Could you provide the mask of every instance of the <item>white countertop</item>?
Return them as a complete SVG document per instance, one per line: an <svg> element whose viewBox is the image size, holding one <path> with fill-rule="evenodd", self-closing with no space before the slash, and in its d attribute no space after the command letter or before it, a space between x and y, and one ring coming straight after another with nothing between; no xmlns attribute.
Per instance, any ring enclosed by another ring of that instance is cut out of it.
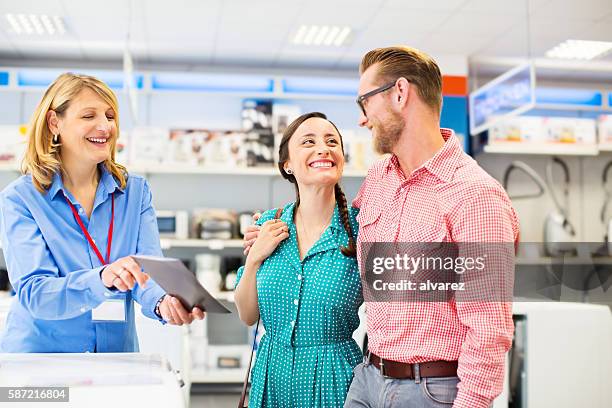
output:
<svg viewBox="0 0 612 408"><path fill-rule="evenodd" d="M80 353L70 354L0 354L0 387L31 387L69 387L70 403L57 403L56 406L97 408L144 407L182 408L184 404L179 381L166 360L158 356L138 353ZM41 403L13 403L17 407L39 407ZM3 407L11 405L0 403Z"/></svg>

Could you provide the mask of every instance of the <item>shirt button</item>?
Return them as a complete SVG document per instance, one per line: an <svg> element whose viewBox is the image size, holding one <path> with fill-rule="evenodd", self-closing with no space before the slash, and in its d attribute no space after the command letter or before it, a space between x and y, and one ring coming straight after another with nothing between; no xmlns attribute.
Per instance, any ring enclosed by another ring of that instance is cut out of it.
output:
<svg viewBox="0 0 612 408"><path fill-rule="evenodd" d="M299 281L303 280L302 279L302 275L300 274L298 274L297 279Z"/></svg>
<svg viewBox="0 0 612 408"><path fill-rule="evenodd" d="M104 296L107 297L113 296L109 293L104 293Z"/></svg>
<svg viewBox="0 0 612 408"><path fill-rule="evenodd" d="M295 304L293 305L298 305L298 299L294 299L293 303Z"/></svg>
<svg viewBox="0 0 612 408"><path fill-rule="evenodd" d="M84 213L84 209L82 208L80 208L79 211L80 214L83 214Z"/></svg>

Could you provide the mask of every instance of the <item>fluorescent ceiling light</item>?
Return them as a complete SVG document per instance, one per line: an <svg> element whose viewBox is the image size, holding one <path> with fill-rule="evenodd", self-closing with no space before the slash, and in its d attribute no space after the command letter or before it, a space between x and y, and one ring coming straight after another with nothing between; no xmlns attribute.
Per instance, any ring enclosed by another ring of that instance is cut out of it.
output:
<svg viewBox="0 0 612 408"><path fill-rule="evenodd" d="M12 30L16 34L21 34L30 35L34 34L39 35L62 35L66 33L65 25L61 17L57 16L40 15L32 14L16 14L8 13L5 16Z"/></svg>
<svg viewBox="0 0 612 408"><path fill-rule="evenodd" d="M339 47L345 45L351 31L350 27L308 25L301 25L296 32L291 42L296 45L330 46Z"/></svg>
<svg viewBox="0 0 612 408"><path fill-rule="evenodd" d="M600 56L602 56L612 50L612 42L575 40L567 40L546 52L546 56L552 58L571 59L590 60Z"/></svg>
<svg viewBox="0 0 612 408"><path fill-rule="evenodd" d="M311 45L313 41L315 36L318 32L319 31L319 27L315 25L309 28L303 42L306 45Z"/></svg>
<svg viewBox="0 0 612 408"><path fill-rule="evenodd" d="M340 46L345 42L347 38L350 33L350 28L345 26L337 37L332 43L336 46Z"/></svg>

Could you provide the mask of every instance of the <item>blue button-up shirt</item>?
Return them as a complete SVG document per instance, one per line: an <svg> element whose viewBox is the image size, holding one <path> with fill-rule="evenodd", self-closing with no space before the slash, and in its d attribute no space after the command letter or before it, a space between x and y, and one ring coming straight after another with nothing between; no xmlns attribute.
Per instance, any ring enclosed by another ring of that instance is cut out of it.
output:
<svg viewBox="0 0 612 408"><path fill-rule="evenodd" d="M9 277L16 294L6 321L5 331L0 343L0 352L128 352L139 351L132 298L142 305L143 313L150 318L158 319L154 312L155 304L166 292L150 279L144 287L135 286L133 290L124 293L104 287L100 276L103 266L84 236L65 198L75 206L83 223L102 254L106 254L108 231L111 215L111 194L115 197L114 229L110 262L133 254L162 255L155 212L152 206L152 196L147 181L141 177L130 175L123 191L114 178L104 167L100 166L100 178L90 219L88 219L83 208L63 185L60 175L56 174L48 191L42 194L35 189L30 174L21 177L0 192L0 218L1 236ZM92 321L92 310L108 299L125 299L126 322L104 322Z"/></svg>

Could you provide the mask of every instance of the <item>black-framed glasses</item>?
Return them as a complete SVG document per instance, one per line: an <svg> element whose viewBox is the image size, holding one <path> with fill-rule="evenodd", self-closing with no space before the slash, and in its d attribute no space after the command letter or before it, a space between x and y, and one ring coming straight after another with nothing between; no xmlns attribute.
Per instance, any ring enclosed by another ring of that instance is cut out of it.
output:
<svg viewBox="0 0 612 408"><path fill-rule="evenodd" d="M394 81L386 84L373 90L366 93L360 96L356 99L356 102L365 116L367 116L366 113L364 103L365 100L370 97L377 94L388 90L395 86L397 80Z"/></svg>

